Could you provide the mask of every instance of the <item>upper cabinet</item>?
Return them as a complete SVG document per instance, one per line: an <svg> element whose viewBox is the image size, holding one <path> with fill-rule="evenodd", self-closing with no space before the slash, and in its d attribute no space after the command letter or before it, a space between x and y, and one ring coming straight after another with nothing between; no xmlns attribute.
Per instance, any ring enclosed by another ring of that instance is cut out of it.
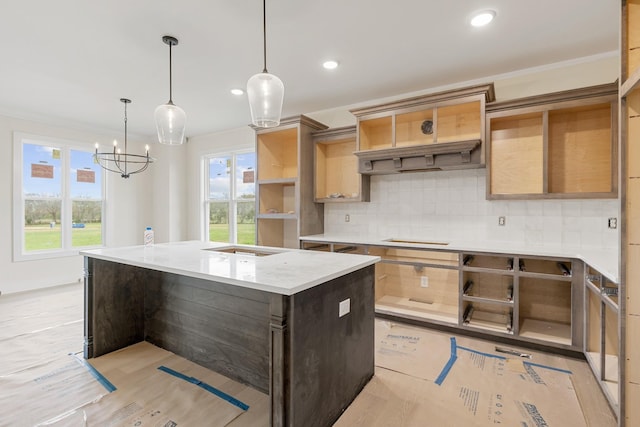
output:
<svg viewBox="0 0 640 427"><path fill-rule="evenodd" d="M299 248L299 236L304 235L318 234L323 232L324 214L323 205L314 203L313 186L313 149L312 132L325 129L326 126L305 116L301 115L292 118L282 119L280 126L273 128L261 128L256 130L257 176L256 189L256 240L258 245L280 247Z"/></svg>
<svg viewBox="0 0 640 427"><path fill-rule="evenodd" d="M350 202L369 201L369 184L370 180L368 175L362 175L358 173L358 160L354 153L357 151L357 139L355 126L344 127L317 131L313 133L314 149L314 200L319 203L340 202Z"/></svg>
<svg viewBox="0 0 640 427"><path fill-rule="evenodd" d="M350 110L357 118L357 143L358 171L362 174L384 174L413 171L472 168L484 165L483 148L485 133L485 104L495 99L493 84L488 84L422 96L360 109Z"/></svg>
<svg viewBox="0 0 640 427"><path fill-rule="evenodd" d="M526 198L617 198L617 83L604 85L491 104L487 105L487 199Z"/></svg>

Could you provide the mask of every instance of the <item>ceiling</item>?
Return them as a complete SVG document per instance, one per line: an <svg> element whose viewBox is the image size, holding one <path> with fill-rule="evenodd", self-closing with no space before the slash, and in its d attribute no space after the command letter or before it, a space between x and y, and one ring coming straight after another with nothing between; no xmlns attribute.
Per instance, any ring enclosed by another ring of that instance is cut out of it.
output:
<svg viewBox="0 0 640 427"><path fill-rule="evenodd" d="M232 96L231 88L244 88L249 77L262 70L262 2L258 0L57 0L13 1L4 1L0 13L0 39L4 40L0 77L0 114L104 132L122 132L123 105L118 100L125 96L134 102L128 107L129 131L135 135L154 137L153 109L169 100L168 47L161 40L164 34L178 37L179 45L173 48L173 101L187 112L187 137L243 126L251 122L246 96ZM464 0L460 1L420 0L385 1L381 0L267 0L267 63L269 71L282 79L285 85L284 116L317 111L337 107L599 54L618 50L620 1L606 0ZM474 12L492 8L498 14L488 27L474 28L467 23ZM336 59L341 64L337 70L327 71L320 66L325 59Z"/></svg>

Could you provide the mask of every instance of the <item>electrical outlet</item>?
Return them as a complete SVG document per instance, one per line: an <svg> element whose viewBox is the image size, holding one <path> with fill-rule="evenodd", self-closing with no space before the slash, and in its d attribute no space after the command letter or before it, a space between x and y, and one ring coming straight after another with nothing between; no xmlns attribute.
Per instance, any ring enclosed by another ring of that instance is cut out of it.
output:
<svg viewBox="0 0 640 427"><path fill-rule="evenodd" d="M350 216L349 214L345 214L345 222L350 222Z"/></svg>
<svg viewBox="0 0 640 427"><path fill-rule="evenodd" d="M617 229L617 218L613 217L612 218L608 218L608 228L611 229Z"/></svg>
<svg viewBox="0 0 640 427"><path fill-rule="evenodd" d="M505 226L506 224L506 217L504 216L499 216L498 221L498 225L501 226Z"/></svg>
<svg viewBox="0 0 640 427"><path fill-rule="evenodd" d="M421 276L421 280L420 284L422 288L428 288L429 284L428 276Z"/></svg>
<svg viewBox="0 0 640 427"><path fill-rule="evenodd" d="M339 305L339 317L342 317L350 312L350 298L347 298L347 299L340 302Z"/></svg>

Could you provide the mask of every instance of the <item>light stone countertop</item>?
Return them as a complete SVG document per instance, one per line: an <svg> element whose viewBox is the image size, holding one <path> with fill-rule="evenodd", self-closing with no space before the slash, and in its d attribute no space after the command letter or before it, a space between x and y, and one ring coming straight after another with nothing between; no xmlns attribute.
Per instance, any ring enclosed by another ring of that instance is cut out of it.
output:
<svg viewBox="0 0 640 427"><path fill-rule="evenodd" d="M391 238L387 237L374 237L363 235L329 234L303 236L299 239L304 242L314 242L382 246L409 248L416 248L445 251L460 252L485 252L503 254L567 258L573 258L580 259L612 281L619 284L619 258L618 251L614 249L610 250L594 248L590 249L552 245L534 246L521 243L493 241L460 241L442 242L437 240L431 241L416 238L404 237Z"/></svg>
<svg viewBox="0 0 640 427"><path fill-rule="evenodd" d="M372 256L332 253L267 247L196 241L156 244L150 247L138 246L96 249L80 251L81 255L98 259L209 280L285 295L292 295L375 263L381 259L376 256ZM221 252L214 250L234 247L241 250L265 252L270 254L265 256Z"/></svg>

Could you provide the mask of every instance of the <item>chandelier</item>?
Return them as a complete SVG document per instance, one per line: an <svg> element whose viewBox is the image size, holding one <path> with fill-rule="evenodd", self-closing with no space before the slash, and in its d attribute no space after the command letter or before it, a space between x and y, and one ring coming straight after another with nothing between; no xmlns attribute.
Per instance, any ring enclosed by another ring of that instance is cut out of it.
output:
<svg viewBox="0 0 640 427"><path fill-rule="evenodd" d="M145 145L145 155L127 153L127 104L131 103L131 99L121 98L120 100L124 105L124 150L118 147L117 141L114 139L113 147L113 151L107 152L99 152L99 144L95 143L95 150L94 159L103 169L120 174L122 178L128 178L133 174L139 173L144 171L148 168L149 164L156 160L149 156L149 146Z"/></svg>

